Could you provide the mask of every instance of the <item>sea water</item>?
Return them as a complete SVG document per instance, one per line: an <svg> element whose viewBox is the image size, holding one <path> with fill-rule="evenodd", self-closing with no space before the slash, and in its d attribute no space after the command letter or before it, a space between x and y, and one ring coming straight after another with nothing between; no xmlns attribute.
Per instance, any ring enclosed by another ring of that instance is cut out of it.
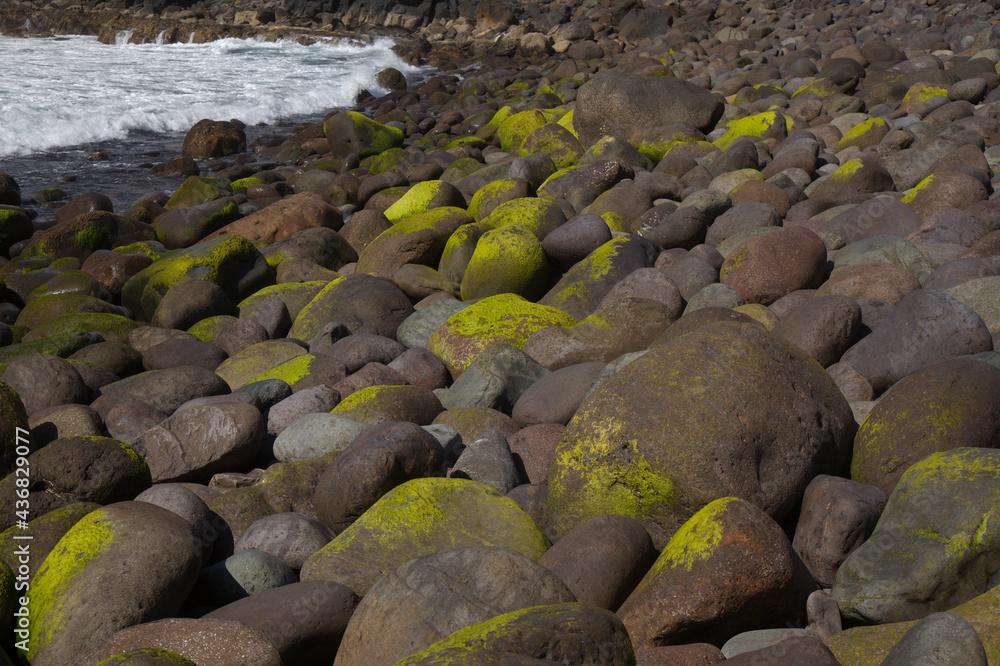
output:
<svg viewBox="0 0 1000 666"><path fill-rule="evenodd" d="M391 50L392 42L382 38L369 44L320 41L307 46L294 42L226 39L204 44L128 44L125 32L114 46L84 36L34 39L0 38L0 168L18 180L24 196L44 187L58 186L71 196L84 191L101 191L118 200L172 183L148 176L148 166L178 156L185 132L200 119L241 120L247 125L248 140L297 121L317 119L330 110L348 107L363 88L380 95L386 92L375 85L377 72L393 66L412 79L422 72L400 60ZM92 160L98 150L109 159Z"/></svg>

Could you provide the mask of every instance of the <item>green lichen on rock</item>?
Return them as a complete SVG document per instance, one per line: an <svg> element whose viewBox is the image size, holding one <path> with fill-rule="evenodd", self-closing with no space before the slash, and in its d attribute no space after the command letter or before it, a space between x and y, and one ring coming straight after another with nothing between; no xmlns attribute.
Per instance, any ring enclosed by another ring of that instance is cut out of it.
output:
<svg viewBox="0 0 1000 666"><path fill-rule="evenodd" d="M725 134L714 142L715 146L721 150L727 150L739 137L750 136L760 137L773 127L780 123L785 124L787 130L792 126L792 119L779 112L770 111L731 121Z"/></svg>
<svg viewBox="0 0 1000 666"><path fill-rule="evenodd" d="M64 601L67 591L71 589L74 580L90 562L97 558L110 547L114 536L112 526L104 520L102 514L93 512L80 519L58 543L45 559L32 582L28 606L31 620L27 659L34 659L39 650L51 642L54 635L61 630L66 619Z"/></svg>
<svg viewBox="0 0 1000 666"><path fill-rule="evenodd" d="M214 344L215 340L221 331L232 323L238 319L231 315L218 315L203 319L191 326L187 331L202 341Z"/></svg>
<svg viewBox="0 0 1000 666"><path fill-rule="evenodd" d="M552 121L557 120L560 114L534 109L515 113L504 120L498 125L497 136L501 143L501 149L507 152L517 154L520 150L521 145L525 138L537 129Z"/></svg>
<svg viewBox="0 0 1000 666"><path fill-rule="evenodd" d="M567 129L557 123L550 122L534 130L523 139L519 151L521 156L537 153L548 155L557 168L565 168L577 163L585 151L579 140Z"/></svg>
<svg viewBox="0 0 1000 666"><path fill-rule="evenodd" d="M286 383L295 390L297 384L310 375L312 366L318 359L317 354L305 353L278 364L252 377L247 384L272 379L280 379Z"/></svg>
<svg viewBox="0 0 1000 666"><path fill-rule="evenodd" d="M189 176L174 193L163 206L165 210L170 211L206 203L232 194L229 181L223 178Z"/></svg>
<svg viewBox="0 0 1000 666"><path fill-rule="evenodd" d="M653 571L667 567L682 567L686 570L690 571L695 562L707 559L722 539L722 525L717 518L730 502L739 500L733 496L716 500L710 503L691 517L671 538L654 567Z"/></svg>
<svg viewBox="0 0 1000 666"><path fill-rule="evenodd" d="M141 254L149 257L154 261L164 256L162 245L157 242L156 244L160 248L154 247L154 241L143 241L115 247L112 251L124 254Z"/></svg>
<svg viewBox="0 0 1000 666"><path fill-rule="evenodd" d="M406 561L448 548L480 546L508 548L536 560L548 549L549 541L535 522L514 502L484 484L470 480L441 478L424 478L409 481L395 488L381 498L349 527L307 560L301 572L301 580L327 580L343 583L362 597L377 580Z"/></svg>
<svg viewBox="0 0 1000 666"><path fill-rule="evenodd" d="M243 300L238 305L239 315L244 318L252 317L261 306L272 298L278 298L284 303L293 322L303 308L324 288L330 283L325 281L308 281L277 284L264 288Z"/></svg>
<svg viewBox="0 0 1000 666"><path fill-rule="evenodd" d="M361 166L368 169L370 175L375 175L391 169L400 161L410 157L410 153L401 148L395 147L383 151L377 154L369 156L362 160Z"/></svg>
<svg viewBox="0 0 1000 666"><path fill-rule="evenodd" d="M808 95L815 95L821 99L825 99L841 91L841 88L828 79L824 78L818 78L799 87L792 95L792 99L804 97Z"/></svg>
<svg viewBox="0 0 1000 666"><path fill-rule="evenodd" d="M278 340L269 340L251 345L225 360L216 368L215 373L221 377L233 390L253 381L253 378L282 363L307 353L305 349L295 343Z"/></svg>
<svg viewBox="0 0 1000 666"><path fill-rule="evenodd" d="M453 375L457 376L468 367L481 351L494 342L504 342L520 349L532 333L543 328L573 326L577 320L561 310L533 303L515 294L500 294L483 299L453 315L432 334L426 347L442 361Z"/></svg>
<svg viewBox="0 0 1000 666"><path fill-rule="evenodd" d="M119 313L121 309L105 301L86 294L51 294L35 298L28 302L19 314L16 321L18 325L34 328L60 317L86 313L96 314L101 313L112 314Z"/></svg>
<svg viewBox="0 0 1000 666"><path fill-rule="evenodd" d="M268 184L267 181L257 177L246 177L232 182L230 187L233 194L240 194L245 193L250 186L257 184Z"/></svg>
<svg viewBox="0 0 1000 666"><path fill-rule="evenodd" d="M901 109L909 111L915 108L921 104L936 96L947 96L949 90L945 87L928 83L916 83L909 88L900 105Z"/></svg>
<svg viewBox="0 0 1000 666"><path fill-rule="evenodd" d="M409 189L406 194L397 201L384 212L387 219L394 223L411 216L427 211L432 201L441 189L443 181L439 180L421 181Z"/></svg>
<svg viewBox="0 0 1000 666"><path fill-rule="evenodd" d="M484 234L478 243L466 270L461 285L461 299L468 301L504 293L517 294L531 300L536 299L543 294L548 278L548 263L546 254L540 243L531 230L518 222L505 224Z"/></svg>
<svg viewBox="0 0 1000 666"><path fill-rule="evenodd" d="M0 348L0 364L9 362L19 355L28 354L50 354L62 357L66 357L85 347L100 341L95 335L84 333L59 333L42 339L26 343L17 343Z"/></svg>
<svg viewBox="0 0 1000 666"><path fill-rule="evenodd" d="M487 184L478 189L471 199L468 210L470 216L477 222L485 218L496 207L492 204L499 199L504 200L509 199L509 193L515 190L518 186L518 181L512 178L503 178Z"/></svg>
<svg viewBox="0 0 1000 666"><path fill-rule="evenodd" d="M349 111L330 116L324 123L324 130L331 152L337 157L344 157L352 152L362 158L377 155L401 145L405 136L400 129L379 123L357 112Z"/></svg>
<svg viewBox="0 0 1000 666"><path fill-rule="evenodd" d="M96 332L109 341L125 342L130 332L140 325L136 322L122 315L107 313L73 313L59 316L33 328L23 339L24 342L33 342L58 334Z"/></svg>
<svg viewBox="0 0 1000 666"><path fill-rule="evenodd" d="M255 244L238 234L227 234L200 242L191 247L166 254L128 280L122 290L122 304L130 309L137 320L149 321L161 299L174 284L185 278L194 278L219 285L233 301L238 301L274 283L274 274Z"/></svg>
<svg viewBox="0 0 1000 666"><path fill-rule="evenodd" d="M566 218L561 208L551 201L532 197L521 197L503 203L496 207L482 223L491 229L496 229L509 224L519 224L531 231L539 241L543 240L547 235L565 222Z"/></svg>
<svg viewBox="0 0 1000 666"><path fill-rule="evenodd" d="M889 131L889 127L885 120L879 117L874 117L860 123L846 132L839 141L836 148L838 152L850 147L855 147L862 149L880 142Z"/></svg>

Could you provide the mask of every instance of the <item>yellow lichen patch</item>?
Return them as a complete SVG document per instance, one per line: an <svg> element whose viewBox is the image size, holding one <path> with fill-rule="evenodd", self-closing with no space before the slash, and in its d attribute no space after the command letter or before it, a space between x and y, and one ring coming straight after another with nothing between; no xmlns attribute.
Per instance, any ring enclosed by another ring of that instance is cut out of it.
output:
<svg viewBox="0 0 1000 666"><path fill-rule="evenodd" d="M305 353L275 366L250 378L246 384L272 379L280 379L292 387L298 382L310 374L312 364L316 361L317 355L310 353Z"/></svg>
<svg viewBox="0 0 1000 666"><path fill-rule="evenodd" d="M764 325L768 330L772 330L778 321L777 317L768 307L761 304L754 303L752 304L747 304L736 307L735 311L746 315Z"/></svg>
<svg viewBox="0 0 1000 666"><path fill-rule="evenodd" d="M739 119L730 122L727 132L713 143L716 147L723 151L731 146L738 138L746 136L761 136L779 122L787 123L783 114L771 111Z"/></svg>
<svg viewBox="0 0 1000 666"><path fill-rule="evenodd" d="M251 345L227 359L214 371L234 390L250 382L252 378L267 370L296 357L306 354L306 350L296 343L274 340L270 340Z"/></svg>
<svg viewBox="0 0 1000 666"><path fill-rule="evenodd" d="M838 143L836 149L838 152L852 146L862 149L880 142L889 131L888 125L884 119L878 117L874 117L860 123L846 132Z"/></svg>
<svg viewBox="0 0 1000 666"><path fill-rule="evenodd" d="M722 525L719 519L729 503L740 500L734 497L726 497L711 502L689 519L670 540L662 552L655 568L672 567L682 567L688 571L698 562L709 558L722 538Z"/></svg>
<svg viewBox="0 0 1000 666"><path fill-rule="evenodd" d="M440 190L444 181L436 180L431 180L418 183L408 190L406 194L388 208L384 214L393 223L403 219L426 211L434 198Z"/></svg>
<svg viewBox="0 0 1000 666"><path fill-rule="evenodd" d="M62 628L66 592L70 590L74 580L90 562L96 559L110 547L114 536L110 526L100 519L104 516L99 512L85 515L68 531L43 561L31 583L28 607L31 621L27 658L33 660L38 651L49 643L57 632Z"/></svg>
<svg viewBox="0 0 1000 666"><path fill-rule="evenodd" d="M937 174L932 174L922 180L910 190L907 193L901 200L904 203L908 204L915 200L920 193L932 184L937 177Z"/></svg>
<svg viewBox="0 0 1000 666"><path fill-rule="evenodd" d="M910 87L903 99L900 106L906 111L910 111L924 102L936 96L947 96L947 88L927 83L917 83Z"/></svg>
<svg viewBox="0 0 1000 666"><path fill-rule="evenodd" d="M631 232L621 215L613 211L607 211L600 215L607 225L612 232L632 233Z"/></svg>
<svg viewBox="0 0 1000 666"><path fill-rule="evenodd" d="M830 80L821 78L805 84L796 90L792 95L792 99L803 97L809 95L815 95L824 99L840 91L839 87L833 84Z"/></svg>
<svg viewBox="0 0 1000 666"><path fill-rule="evenodd" d="M503 293L513 293L532 299L539 297L544 291L548 274L548 263L544 249L531 230L515 222L503 225L484 234L478 243L464 275L461 285L461 300L469 301Z"/></svg>

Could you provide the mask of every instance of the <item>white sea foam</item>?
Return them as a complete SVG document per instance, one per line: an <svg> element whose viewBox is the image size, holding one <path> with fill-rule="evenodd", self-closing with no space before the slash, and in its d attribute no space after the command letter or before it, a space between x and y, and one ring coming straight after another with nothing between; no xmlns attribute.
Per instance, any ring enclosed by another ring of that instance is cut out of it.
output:
<svg viewBox="0 0 1000 666"><path fill-rule="evenodd" d="M200 119L238 119L248 124L271 123L279 119L314 114L350 105L361 88L384 94L374 83L378 71L392 66L411 76L419 71L392 54L390 40L378 40L371 45L319 43L307 46L287 41L273 42L229 39L203 44L132 44L102 45L91 37L24 39L0 37L0 59L5 74L0 80L0 156L26 155L53 149L123 138L131 131L169 132L186 130Z"/></svg>

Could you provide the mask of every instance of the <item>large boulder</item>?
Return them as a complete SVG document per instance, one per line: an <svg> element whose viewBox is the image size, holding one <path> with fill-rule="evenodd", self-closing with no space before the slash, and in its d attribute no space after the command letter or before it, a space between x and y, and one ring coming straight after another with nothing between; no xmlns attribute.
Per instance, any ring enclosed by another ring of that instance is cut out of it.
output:
<svg viewBox="0 0 1000 666"><path fill-rule="evenodd" d="M182 148L182 155L196 159L203 159L226 156L246 150L246 137L242 124L237 121L215 121L208 119L201 119L186 133Z"/></svg>
<svg viewBox="0 0 1000 666"><path fill-rule="evenodd" d="M607 134L628 140L647 127L665 126L679 122L685 122L703 131L710 131L722 116L724 105L723 101L711 93L678 78L649 76L616 71L597 75L580 88L573 120L583 146L589 147Z"/></svg>
<svg viewBox="0 0 1000 666"><path fill-rule="evenodd" d="M69 664L121 629L175 615L195 583L202 560L201 547L187 521L166 509L142 502L122 502L93 511L79 520L46 558L32 582L28 608L31 619L27 658L38 666Z"/></svg>
<svg viewBox="0 0 1000 666"><path fill-rule="evenodd" d="M933 612L950 609L983 594L994 587L1000 568L1000 551L995 511L1000 499L1000 451L978 448L960 448L929 456L908 469L897 484L871 538L852 553L838 570L833 593L845 618L869 623L884 623L920 619Z"/></svg>
<svg viewBox="0 0 1000 666"><path fill-rule="evenodd" d="M847 461L855 426L850 407L827 373L801 350L771 335L757 323L720 322L707 324L650 351L610 377L586 399L566 429L549 474L551 528L558 537L589 518L609 512L630 516L642 521L659 549L691 515L713 500L734 495L759 506L780 522L796 507L809 481L818 474L842 472Z"/></svg>

